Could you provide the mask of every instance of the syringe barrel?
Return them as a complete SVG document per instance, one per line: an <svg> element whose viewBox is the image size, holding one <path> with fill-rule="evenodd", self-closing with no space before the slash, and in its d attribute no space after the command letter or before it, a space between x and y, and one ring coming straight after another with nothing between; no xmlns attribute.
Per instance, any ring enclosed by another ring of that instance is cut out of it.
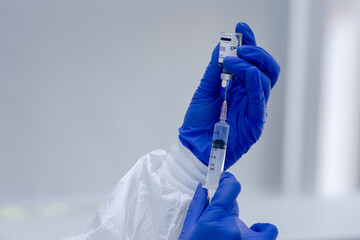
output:
<svg viewBox="0 0 360 240"><path fill-rule="evenodd" d="M225 160L227 143L228 139L229 131L229 126L223 119L215 124L214 129L212 146L210 156L208 168L208 172L205 186L208 190L208 193L213 192L217 189L219 182L222 171L223 172ZM211 200L213 194L209 194L210 200Z"/></svg>

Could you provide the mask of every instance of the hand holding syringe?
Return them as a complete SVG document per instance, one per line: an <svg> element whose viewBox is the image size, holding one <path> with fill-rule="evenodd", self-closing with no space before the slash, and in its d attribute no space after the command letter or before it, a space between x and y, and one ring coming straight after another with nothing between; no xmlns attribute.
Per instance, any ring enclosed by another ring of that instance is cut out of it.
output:
<svg viewBox="0 0 360 240"><path fill-rule="evenodd" d="M201 81L191 101L182 125L179 129L179 138L182 144L187 148L205 165L210 166L206 184L210 194L216 190L221 172L227 169L239 160L261 136L267 115L266 110L271 90L278 78L280 71L280 67L272 56L262 48L256 45L255 37L249 26L244 23L238 23L235 30L241 36L241 46L237 47L240 43L240 37L233 37L237 34L221 34L222 39L213 52L211 60ZM226 117L226 111L222 111L225 115L224 121L220 121L214 128L227 129L229 135L223 134L219 135L216 129L213 139L211 139L215 123L219 121L220 111L224 99L224 95L227 89L221 86L221 80L227 81L229 85L228 92L224 106L228 106L228 113ZM222 126L224 122L230 127ZM211 151L212 159L208 157Z"/></svg>

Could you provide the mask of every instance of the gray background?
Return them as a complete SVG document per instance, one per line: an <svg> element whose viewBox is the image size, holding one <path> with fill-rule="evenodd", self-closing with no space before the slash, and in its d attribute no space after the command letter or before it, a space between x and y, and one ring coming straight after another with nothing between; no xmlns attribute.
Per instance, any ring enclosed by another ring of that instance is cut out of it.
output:
<svg viewBox="0 0 360 240"><path fill-rule="evenodd" d="M185 4L161 1L126 2L116 1L35 1L18 3L2 1L0 22L2 31L1 82L1 156L2 162L0 186L6 196L21 197L48 194L77 194L106 192L134 163L143 154L158 148L168 149L176 139L187 107L209 61L212 51L218 40L220 31L233 31L238 20L248 22L255 32L259 45L268 50L285 70L285 51L287 31L287 1L262 4L261 8L255 4L239 4L238 0L224 3L199 1ZM251 153L237 166L236 171L246 168L240 175L252 182L262 181L270 184L279 183L280 172L275 166L279 164L281 149L283 70L279 83L273 92L269 107L269 119L263 137ZM277 175L270 172L267 168L273 168ZM260 167L261 171L249 171L249 167L254 170ZM278 13L274 15L269 7ZM13 178L12 184L7 183Z"/></svg>
<svg viewBox="0 0 360 240"><path fill-rule="evenodd" d="M310 191L310 200L303 200L284 193L284 129L287 80L289 76L289 46L291 1L280 0L230 1L99 1L92 0L34 1L0 0L0 208L0 239L38 239L54 239L81 232L90 221L98 205L106 196L120 178L131 168L138 158L152 150L160 148L168 150L176 140L186 109L208 63L221 31L233 31L237 22L246 21L254 31L258 44L272 54L283 69L268 105L269 117L261 139L231 170L242 184L242 193L244 204L244 218L250 221L272 221L282 230L284 239L303 237L328 237L320 227L303 235L294 227L296 223L287 225L288 210L298 206L298 211L309 210L307 203L315 209L323 208L315 219L322 220L327 208L343 204L332 199L327 205L314 197L315 170L311 170L315 160L314 145L317 116L308 114L303 128L299 126L306 135L303 141L307 164L305 168L310 168L310 176L304 178L302 189L298 194L307 197ZM326 6L326 0L311 4L309 31L314 38L309 46L309 65L307 81L314 80L314 87L307 86L307 103L307 114L317 112L317 98L319 66L314 66L321 55L320 46ZM354 198L350 197L347 203L356 205Z"/></svg>

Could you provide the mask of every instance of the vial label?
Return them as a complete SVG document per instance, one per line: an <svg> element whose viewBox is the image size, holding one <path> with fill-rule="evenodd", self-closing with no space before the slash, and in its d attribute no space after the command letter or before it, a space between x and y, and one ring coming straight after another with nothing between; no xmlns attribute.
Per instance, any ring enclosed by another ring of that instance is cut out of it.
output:
<svg viewBox="0 0 360 240"><path fill-rule="evenodd" d="M218 62L221 64L223 63L223 59L227 56L237 56L237 54L236 52L239 45L239 39L237 35L232 33L222 33L220 40L219 58Z"/></svg>

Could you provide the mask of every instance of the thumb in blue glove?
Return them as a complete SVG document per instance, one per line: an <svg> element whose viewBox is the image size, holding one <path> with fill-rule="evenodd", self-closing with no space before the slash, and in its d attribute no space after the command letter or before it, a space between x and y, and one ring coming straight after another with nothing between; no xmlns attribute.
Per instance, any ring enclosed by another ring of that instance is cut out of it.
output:
<svg viewBox="0 0 360 240"><path fill-rule="evenodd" d="M241 188L240 184L231 173L226 172L222 174L219 185L210 205L208 205L207 194L207 190L202 188L201 184L199 184L195 193L187 214L179 240L191 240L206 239L213 240L222 239L233 240L248 239L271 240L276 239L278 233L276 227L271 224L256 224L249 228L239 219L239 212L236 200Z"/></svg>

